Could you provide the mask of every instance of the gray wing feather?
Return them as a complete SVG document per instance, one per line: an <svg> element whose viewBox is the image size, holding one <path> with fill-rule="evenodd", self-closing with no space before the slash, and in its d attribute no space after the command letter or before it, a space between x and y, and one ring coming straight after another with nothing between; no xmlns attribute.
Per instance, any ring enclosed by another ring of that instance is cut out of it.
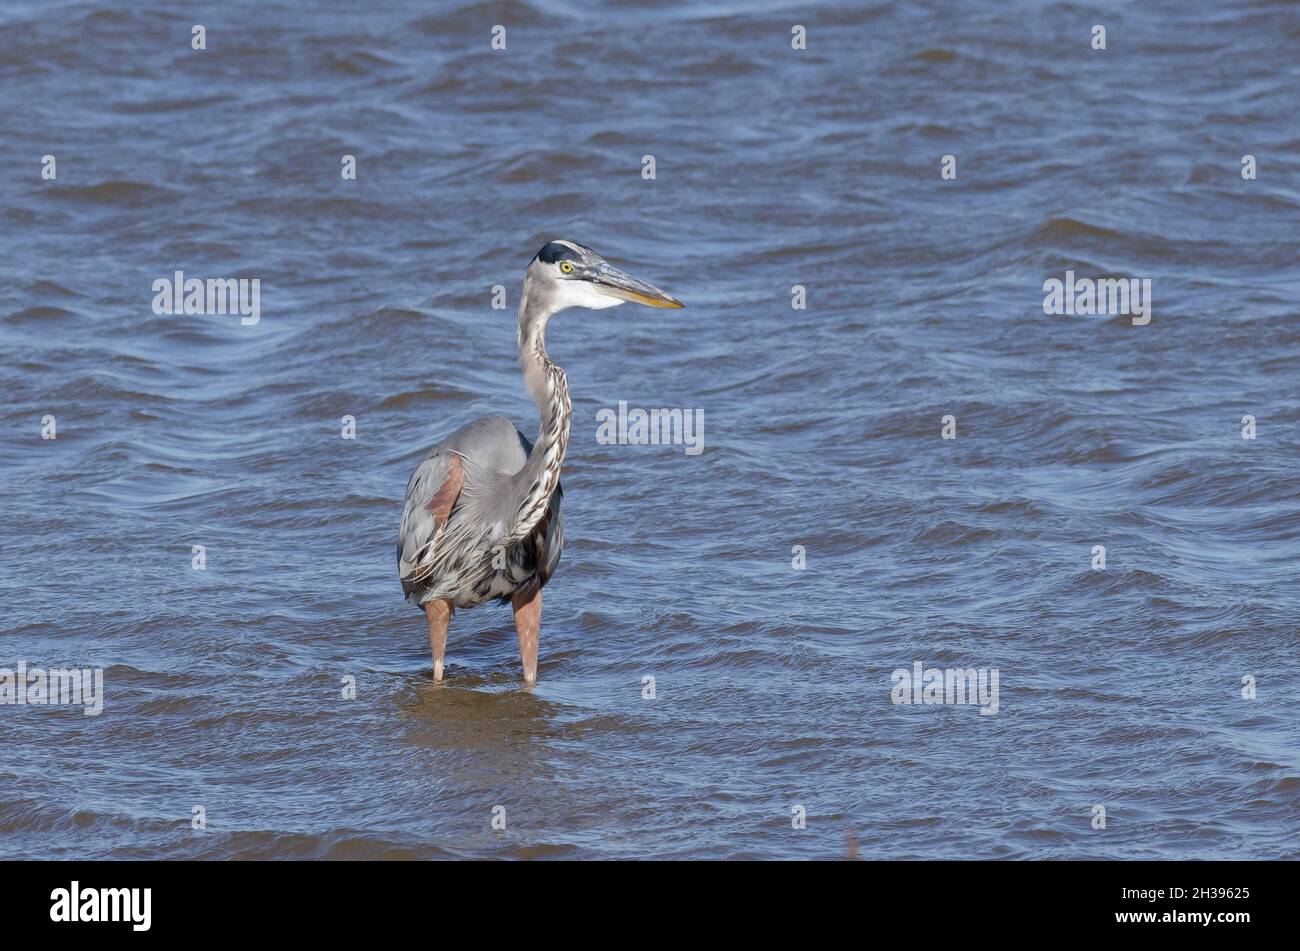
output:
<svg viewBox="0 0 1300 951"><path fill-rule="evenodd" d="M445 526L427 506L451 475L453 455L438 446L419 464L408 482L404 509L397 540L399 575L404 592L408 596L420 589L432 562L437 543Z"/></svg>

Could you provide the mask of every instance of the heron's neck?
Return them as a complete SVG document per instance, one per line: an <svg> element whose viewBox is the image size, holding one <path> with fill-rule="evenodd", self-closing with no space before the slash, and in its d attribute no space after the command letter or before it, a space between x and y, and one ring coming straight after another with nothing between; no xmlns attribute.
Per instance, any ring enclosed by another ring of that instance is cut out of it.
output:
<svg viewBox="0 0 1300 951"><path fill-rule="evenodd" d="M550 359L545 346L545 326L555 311L551 302L539 299L530 281L526 281L520 307L518 337L525 382L538 407L541 419L539 432L524 467L516 477L524 491L510 534L510 543L526 537L545 514L550 498L558 484L569 436L571 417L571 399L564 371Z"/></svg>

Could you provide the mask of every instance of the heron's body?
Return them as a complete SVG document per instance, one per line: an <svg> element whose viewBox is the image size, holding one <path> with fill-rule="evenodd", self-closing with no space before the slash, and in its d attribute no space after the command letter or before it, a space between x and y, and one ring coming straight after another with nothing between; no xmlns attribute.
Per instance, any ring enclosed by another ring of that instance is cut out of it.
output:
<svg viewBox="0 0 1300 951"><path fill-rule="evenodd" d="M431 600L450 600L455 608L470 608L489 600L508 601L518 593L529 594L542 588L553 574L563 548L562 489L558 483L547 501L546 514L521 541L499 552L489 572L473 572L473 554L497 545L514 513L509 501L519 495L518 481L533 445L505 416L488 416L469 423L433 447L412 475L407 490L408 503L400 535L405 547L436 533L435 515L427 506L459 466L461 485L442 533L449 551L461 552L463 558L436 575L418 579L406 566L414 564L414 552L399 551L402 587L408 599L414 595L421 608ZM409 500L425 500L414 507Z"/></svg>
<svg viewBox="0 0 1300 951"><path fill-rule="evenodd" d="M542 416L541 429L534 445L503 416L487 416L464 426L433 447L409 479L397 546L399 574L404 592L426 613L436 681L442 678L447 629L455 608L470 608L489 600L512 601L526 682L535 682L542 590L556 569L563 545L561 469L568 441L571 405L565 373L548 358L544 333L551 316L569 306L604 308L629 300L664 307L682 306L663 292L612 268L587 247L557 240L544 246L529 266L520 303L518 340L525 379Z"/></svg>

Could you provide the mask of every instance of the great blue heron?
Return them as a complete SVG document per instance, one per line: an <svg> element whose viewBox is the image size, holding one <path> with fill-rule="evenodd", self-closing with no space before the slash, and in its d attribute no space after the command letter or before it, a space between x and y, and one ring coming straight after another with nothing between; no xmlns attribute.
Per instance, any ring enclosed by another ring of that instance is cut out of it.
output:
<svg viewBox="0 0 1300 951"><path fill-rule="evenodd" d="M399 574L404 592L426 613L435 681L442 681L447 630L456 607L469 608L490 600L512 602L525 682L536 682L542 591L557 566L563 544L560 474L569 436L571 401L564 371L549 359L545 346L545 328L555 313L570 307L601 309L632 301L656 307L679 308L684 305L664 292L609 265L591 248L557 239L544 245L527 267L518 316L518 341L524 380L539 409L542 421L535 445L502 415L480 418L459 429L431 449L409 479L397 544Z"/></svg>

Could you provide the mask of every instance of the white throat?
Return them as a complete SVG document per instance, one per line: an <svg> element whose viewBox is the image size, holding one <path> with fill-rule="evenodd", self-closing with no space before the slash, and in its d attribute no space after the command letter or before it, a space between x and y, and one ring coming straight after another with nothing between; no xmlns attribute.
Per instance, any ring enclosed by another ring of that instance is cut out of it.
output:
<svg viewBox="0 0 1300 951"><path fill-rule="evenodd" d="M555 283L554 300L557 310L570 307L580 307L590 309L602 309L622 304L623 300L601 292L588 282L579 280L562 280Z"/></svg>

